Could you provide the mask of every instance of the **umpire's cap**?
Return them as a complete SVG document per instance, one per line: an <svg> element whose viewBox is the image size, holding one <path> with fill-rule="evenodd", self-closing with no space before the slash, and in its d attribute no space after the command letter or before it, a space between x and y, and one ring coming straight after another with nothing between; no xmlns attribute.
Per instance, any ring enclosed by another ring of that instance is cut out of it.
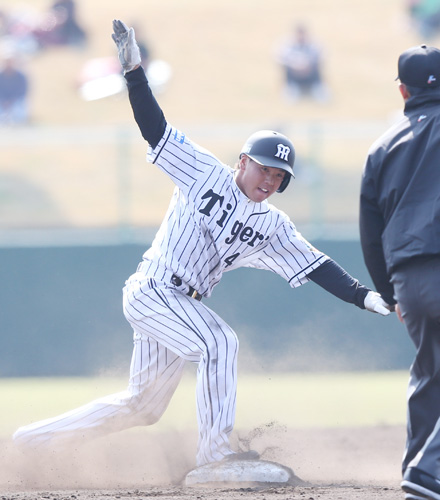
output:
<svg viewBox="0 0 440 500"><path fill-rule="evenodd" d="M268 130L262 130L251 135L245 143L240 153L240 159L243 154L260 164L269 167L279 168L287 172L277 192L281 193L285 190L290 181L291 177L294 177L293 168L295 157L295 150L291 141L285 136L279 132Z"/></svg>
<svg viewBox="0 0 440 500"><path fill-rule="evenodd" d="M425 45L422 45L410 48L402 53L399 57L398 62L398 79L406 85L418 88L431 88L440 86L440 50L434 47Z"/></svg>

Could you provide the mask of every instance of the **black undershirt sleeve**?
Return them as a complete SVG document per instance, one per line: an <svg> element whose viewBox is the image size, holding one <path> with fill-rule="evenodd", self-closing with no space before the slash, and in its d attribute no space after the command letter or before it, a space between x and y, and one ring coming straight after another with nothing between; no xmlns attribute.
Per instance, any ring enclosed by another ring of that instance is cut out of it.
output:
<svg viewBox="0 0 440 500"><path fill-rule="evenodd" d="M314 270L307 275L309 279L337 297L342 300L353 304L365 310L364 300L370 289L362 285L334 261L330 259Z"/></svg>
<svg viewBox="0 0 440 500"><path fill-rule="evenodd" d="M164 133L167 123L163 112L152 93L151 89L149 85L143 68L140 67L125 74L130 102L133 110L134 116L143 137L150 145L154 150Z"/></svg>

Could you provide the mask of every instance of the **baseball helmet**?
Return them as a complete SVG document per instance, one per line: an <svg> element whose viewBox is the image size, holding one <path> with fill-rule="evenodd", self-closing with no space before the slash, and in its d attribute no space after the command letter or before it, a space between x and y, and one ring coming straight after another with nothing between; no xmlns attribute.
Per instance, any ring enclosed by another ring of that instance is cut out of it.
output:
<svg viewBox="0 0 440 500"><path fill-rule="evenodd" d="M266 130L262 130L251 135L245 143L240 153L240 159L244 154L261 165L283 169L286 174L277 192L282 193L289 184L291 177L294 177L293 168L295 157L295 150L291 141L284 135L275 131Z"/></svg>

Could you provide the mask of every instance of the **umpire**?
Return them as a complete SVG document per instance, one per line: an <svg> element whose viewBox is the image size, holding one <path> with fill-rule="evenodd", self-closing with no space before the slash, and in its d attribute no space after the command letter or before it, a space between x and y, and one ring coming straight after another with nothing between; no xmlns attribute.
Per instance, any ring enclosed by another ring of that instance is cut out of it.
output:
<svg viewBox="0 0 440 500"><path fill-rule="evenodd" d="M373 144L369 151L362 178L360 202L360 236L365 262L377 290L390 305L395 307L398 317L404 324L416 348L416 355L410 370L407 415L407 442L402 464L403 476L402 488L406 493L406 499L440 499L440 103L440 49L423 45L406 50L399 56L398 63L399 89L404 101L404 116Z"/></svg>

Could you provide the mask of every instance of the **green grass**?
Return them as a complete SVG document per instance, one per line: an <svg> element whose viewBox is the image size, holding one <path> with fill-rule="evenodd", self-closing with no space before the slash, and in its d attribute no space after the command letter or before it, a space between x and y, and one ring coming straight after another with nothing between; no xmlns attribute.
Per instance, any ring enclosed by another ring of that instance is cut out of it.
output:
<svg viewBox="0 0 440 500"><path fill-rule="evenodd" d="M389 372L303 374L305 373L255 375L245 374L239 377L236 428L252 428L272 422L291 428L396 425L405 424L405 400L408 375L406 371L391 371ZM125 380L120 378L34 378L0 379L0 398L4 407L0 420L0 437L8 437L19 426L41 419L51 417L102 396L125 389ZM153 427L159 431L169 429L194 429L196 425L195 402L195 375L188 372L183 379L167 411L160 422Z"/></svg>

